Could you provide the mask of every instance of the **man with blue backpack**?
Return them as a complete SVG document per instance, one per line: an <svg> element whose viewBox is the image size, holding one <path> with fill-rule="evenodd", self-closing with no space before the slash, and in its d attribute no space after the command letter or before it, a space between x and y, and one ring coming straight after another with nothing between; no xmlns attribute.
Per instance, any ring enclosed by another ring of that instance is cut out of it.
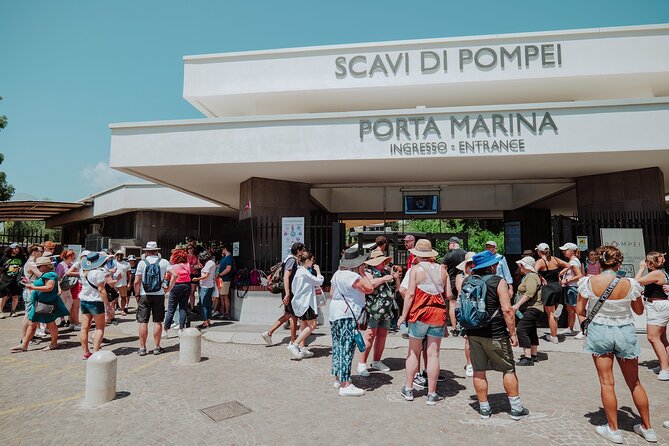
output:
<svg viewBox="0 0 669 446"><path fill-rule="evenodd" d="M463 283L460 298L460 307L456 309L456 316L461 327L465 330L469 340L474 375L473 380L480 407L480 415L483 420L491 417L492 411L488 399L488 384L486 374L488 370L503 372L503 384L511 406L510 417L514 420L519 420L529 415L529 410L523 407L519 394L519 388L512 348L518 346L515 322L515 312L512 307L511 296L507 282L496 274L498 264L502 257L487 250L476 254L473 258L475 267Z"/></svg>
<svg viewBox="0 0 669 446"><path fill-rule="evenodd" d="M170 291L175 284L177 276L174 272L169 262L159 257L159 249L155 241L149 241L143 250L146 257L138 263L134 283L135 295L139 296L136 317L139 327L139 341L140 347L138 352L139 356L147 355L146 344L148 333L148 325L150 317L153 316L154 327L153 334L155 345L153 355L159 355L165 351L160 345L162 330L162 324L165 314L165 294ZM171 279L168 285L164 283L167 273L171 273Z"/></svg>

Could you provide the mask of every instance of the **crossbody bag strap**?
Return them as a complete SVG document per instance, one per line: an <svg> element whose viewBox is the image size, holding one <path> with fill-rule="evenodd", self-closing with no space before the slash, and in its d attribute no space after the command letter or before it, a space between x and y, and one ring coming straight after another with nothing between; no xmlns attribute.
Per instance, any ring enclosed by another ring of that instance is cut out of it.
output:
<svg viewBox="0 0 669 446"><path fill-rule="evenodd" d="M604 303L609 297L614 289L618 284L622 278L616 276L610 283L607 288L598 300L590 312L586 319L589 324L594 318L600 310Z"/></svg>
<svg viewBox="0 0 669 446"><path fill-rule="evenodd" d="M423 271L425 271L426 275L435 287L435 288L438 292L439 288L439 287L432 277L429 272L423 265L419 263L418 266L420 266ZM440 295L445 306L447 306L447 304L443 294L446 290L445 285L441 285L444 289L444 290Z"/></svg>
<svg viewBox="0 0 669 446"><path fill-rule="evenodd" d="M346 305L351 312L351 313L354 317L356 323L357 325L358 321L362 315L364 308L363 309L357 317L356 317L355 313L352 309L348 302L348 301L345 296L341 291L339 288L339 286L337 282L335 285L337 293L339 293L344 301Z"/></svg>

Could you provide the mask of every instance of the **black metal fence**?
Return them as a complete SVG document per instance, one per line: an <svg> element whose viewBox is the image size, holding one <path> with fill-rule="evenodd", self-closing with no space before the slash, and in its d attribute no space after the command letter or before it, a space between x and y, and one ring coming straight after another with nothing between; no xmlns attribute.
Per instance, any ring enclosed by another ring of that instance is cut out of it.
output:
<svg viewBox="0 0 669 446"><path fill-rule="evenodd" d="M645 248L646 252L654 250L665 252L669 245L669 217L665 212L655 211L639 211L637 212L612 212L582 213L571 218L563 217L554 221L554 240L556 247L566 242L574 242L577 236L587 236L591 248L600 246L602 242L600 232L600 228L638 228L643 230Z"/></svg>
<svg viewBox="0 0 669 446"><path fill-rule="evenodd" d="M19 230L10 229L6 229L0 232L0 248L4 250L9 245L13 243L17 243L22 246L26 247L32 244L40 244L47 240L53 231L47 234L44 230L40 229L31 230L17 229ZM54 237L56 238L55 242L61 241L59 237Z"/></svg>

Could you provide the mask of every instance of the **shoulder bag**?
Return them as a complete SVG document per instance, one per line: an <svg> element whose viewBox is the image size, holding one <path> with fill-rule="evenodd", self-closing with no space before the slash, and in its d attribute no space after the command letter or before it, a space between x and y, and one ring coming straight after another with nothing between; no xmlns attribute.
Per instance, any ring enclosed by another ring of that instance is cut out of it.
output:
<svg viewBox="0 0 669 446"><path fill-rule="evenodd" d="M612 292L615 287L617 286L621 279L620 277L616 276L612 281L604 292L598 300L586 318L581 325L582 332L587 335L587 328L599 311Z"/></svg>
<svg viewBox="0 0 669 446"><path fill-rule="evenodd" d="M34 291L34 315L52 315L55 311L55 304L49 304L42 302L37 299L37 295L40 293ZM57 287L57 284L53 285Z"/></svg>

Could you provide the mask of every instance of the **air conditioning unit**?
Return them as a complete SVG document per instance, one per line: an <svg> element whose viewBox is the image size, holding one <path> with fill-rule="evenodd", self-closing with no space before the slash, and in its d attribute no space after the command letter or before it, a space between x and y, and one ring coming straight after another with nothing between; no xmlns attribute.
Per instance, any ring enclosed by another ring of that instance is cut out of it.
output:
<svg viewBox="0 0 669 446"><path fill-rule="evenodd" d="M134 255L135 257L140 258L142 253L142 248L139 246L122 246L120 249L124 252L124 256L127 257L130 255Z"/></svg>

